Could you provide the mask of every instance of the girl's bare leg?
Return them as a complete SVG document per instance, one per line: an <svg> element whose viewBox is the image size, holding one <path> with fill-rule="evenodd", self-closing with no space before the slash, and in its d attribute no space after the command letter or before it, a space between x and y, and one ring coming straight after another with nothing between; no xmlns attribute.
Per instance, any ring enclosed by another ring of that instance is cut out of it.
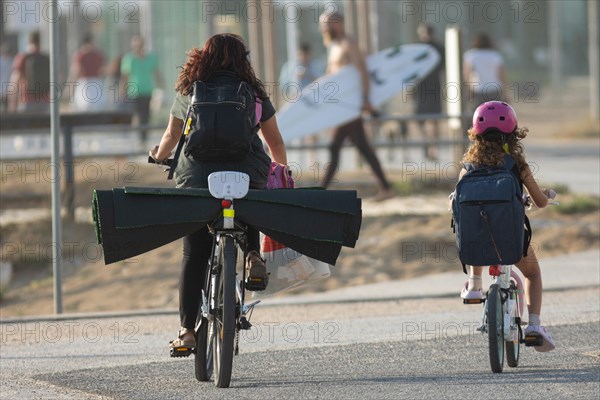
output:
<svg viewBox="0 0 600 400"><path fill-rule="evenodd" d="M542 280L540 266L534 251L531 246L528 249L528 255L520 260L516 265L525 277L525 296L529 314L540 315L542 300Z"/></svg>

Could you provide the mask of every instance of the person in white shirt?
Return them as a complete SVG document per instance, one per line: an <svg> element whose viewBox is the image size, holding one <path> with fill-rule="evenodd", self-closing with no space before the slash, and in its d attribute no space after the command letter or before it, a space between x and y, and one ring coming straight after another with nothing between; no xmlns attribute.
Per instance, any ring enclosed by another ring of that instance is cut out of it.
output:
<svg viewBox="0 0 600 400"><path fill-rule="evenodd" d="M466 52L463 57L463 66L464 80L469 92L468 100L473 110L483 103L489 101L500 101L504 100L503 94L506 85L503 56L499 51L495 50L489 37L484 33L477 33L472 40L472 48Z"/></svg>

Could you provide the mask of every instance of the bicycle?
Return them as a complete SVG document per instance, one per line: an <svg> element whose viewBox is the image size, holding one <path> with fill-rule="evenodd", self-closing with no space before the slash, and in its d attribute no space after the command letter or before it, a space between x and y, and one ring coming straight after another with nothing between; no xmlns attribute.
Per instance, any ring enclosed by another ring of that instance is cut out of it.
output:
<svg viewBox="0 0 600 400"><path fill-rule="evenodd" d="M524 309L524 285L519 273L513 270L513 265L490 265L489 274L493 280L484 299L463 299L463 304L477 304L484 303L482 324L477 330L488 334L488 344L491 370L495 373L502 373L505 353L508 366L513 368L519 365L520 345L524 343L526 347L542 345L542 338L538 335L530 335L523 337L522 323L522 317ZM527 197L525 205L531 208L531 201ZM558 204L558 202L550 202L549 204Z"/></svg>
<svg viewBox="0 0 600 400"><path fill-rule="evenodd" d="M222 214L209 225L209 231L214 238L205 283L202 293L201 304L195 326L196 348L178 347L171 349L171 357L186 357L193 353L195 354L195 376L198 381L208 381L214 376L214 384L220 388L230 387L233 363L233 356L239 354L239 330L248 330L251 326L249 320L253 310L260 300L245 305L245 292L246 270L243 262L246 258L247 228L235 221L234 200L245 197L249 189L249 175L239 172L222 171L210 174L208 178L209 191L213 197L221 200ZM244 256L241 260L241 274L238 274L238 252L242 252Z"/></svg>
<svg viewBox="0 0 600 400"><path fill-rule="evenodd" d="M488 268L493 280L484 299L463 299L463 304L477 304L484 303L482 324L477 330L488 334L490 365L493 372L498 373L503 372L504 356L506 352L507 365L511 367L517 367L519 363L520 344L524 343L528 346L536 344L532 342L533 337L523 338L523 332L521 327L524 308L523 284L520 275L512 269L513 265L493 265Z"/></svg>

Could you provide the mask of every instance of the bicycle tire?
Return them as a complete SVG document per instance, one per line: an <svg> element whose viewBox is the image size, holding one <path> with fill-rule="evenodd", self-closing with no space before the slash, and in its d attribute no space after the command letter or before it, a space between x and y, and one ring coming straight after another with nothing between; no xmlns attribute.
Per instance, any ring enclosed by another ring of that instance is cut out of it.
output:
<svg viewBox="0 0 600 400"><path fill-rule="evenodd" d="M500 287L496 284L490 286L486 301L488 329L488 339L490 362L491 369L495 373L501 373L503 369L504 355L504 340L503 323L504 321Z"/></svg>
<svg viewBox="0 0 600 400"><path fill-rule="evenodd" d="M217 308L214 321L215 339L213 343L214 371L214 382L217 387L222 388L229 387L231 379L234 350L235 328L235 310L236 302L235 283L236 273L237 251L233 238L226 236L222 236L219 248L221 253L220 261L222 260L221 278L218 283L217 292Z"/></svg>
<svg viewBox="0 0 600 400"><path fill-rule="evenodd" d="M202 315L202 309L200 308L198 313L196 325L198 328L196 332L195 366L195 376L198 381L205 382L211 379L213 371L213 350L212 345L215 337L214 330L214 324ZM208 302L210 298L211 282L211 268L210 265L207 269L206 278L204 288L207 299ZM200 322L199 327L198 327L198 322Z"/></svg>
<svg viewBox="0 0 600 400"><path fill-rule="evenodd" d="M518 366L520 354L520 345L522 338L522 331L519 326L520 322L519 307L520 307L518 293L520 289L515 281L511 280L509 296L515 298L516 303L513 311L513 315L511 315L511 327L514 323L517 327L516 337L513 336L513 340L505 341L506 355L507 365L513 368Z"/></svg>

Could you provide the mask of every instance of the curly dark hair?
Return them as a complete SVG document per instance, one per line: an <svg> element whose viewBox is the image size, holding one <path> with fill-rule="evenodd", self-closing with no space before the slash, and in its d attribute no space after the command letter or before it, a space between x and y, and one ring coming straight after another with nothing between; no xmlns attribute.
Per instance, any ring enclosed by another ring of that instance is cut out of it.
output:
<svg viewBox="0 0 600 400"><path fill-rule="evenodd" d="M201 50L195 47L188 51L187 56L187 60L183 66L176 83L175 90L185 97L193 91L193 83L198 80L208 81L219 71L232 71L242 80L250 84L256 92L259 98L264 100L268 97L265 90L264 85L256 76L249 59L249 53L243 40L240 36L229 33L217 34L209 38Z"/></svg>
<svg viewBox="0 0 600 400"><path fill-rule="evenodd" d="M506 153L503 147L506 143L508 152L515 160L520 172L528 165L525 158L523 145L520 141L526 137L528 132L528 128L516 128L512 134L507 135L497 131L489 131L482 135L477 135L472 127L468 132L469 138L472 143L463 158L463 163L470 163L477 167L501 167L504 163L504 155Z"/></svg>

